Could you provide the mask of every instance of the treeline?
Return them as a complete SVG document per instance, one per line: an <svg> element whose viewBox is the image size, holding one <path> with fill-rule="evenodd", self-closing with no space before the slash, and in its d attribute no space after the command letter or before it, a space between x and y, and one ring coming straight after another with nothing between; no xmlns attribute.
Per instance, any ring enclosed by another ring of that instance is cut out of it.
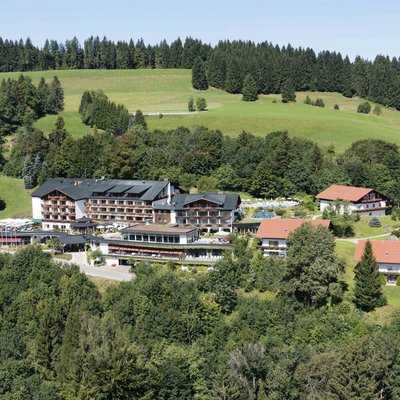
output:
<svg viewBox="0 0 400 400"><path fill-rule="evenodd" d="M130 119L130 115L127 109L124 105L119 104L109 101L108 97L100 90L94 91L85 90L82 96L79 109L79 113L83 122L92 127L96 126L97 128L111 132L115 135L121 135L122 133L127 131Z"/></svg>
<svg viewBox="0 0 400 400"><path fill-rule="evenodd" d="M212 46L204 44L199 40L188 37L183 43L179 38L170 44L164 41L156 45L146 45L141 38L135 44L132 38L129 42L123 41L114 42L104 37L101 41L98 36L92 36L81 45L76 37L63 43L52 40L46 40L42 48L34 46L30 39L16 41L0 39L0 72L63 69L123 69L146 68L192 68L195 58L199 56L205 60Z"/></svg>
<svg viewBox="0 0 400 400"><path fill-rule="evenodd" d="M400 153L397 145L374 139L357 141L342 154L336 154L334 146L322 147L310 140L289 136L287 132L274 132L261 137L244 132L235 138L224 136L221 132L199 127L190 130L183 127L168 131L148 131L139 126L139 121L123 135L117 136L109 132L97 132L75 139L66 131L61 116L55 128L48 137L42 132L36 129L20 132L16 137L14 146L3 169L6 174L20 178L24 176L24 164L28 158L31 164L41 165L40 171L36 173L38 183L49 177L80 177L130 179L168 179L186 190L196 186L200 191L246 191L257 197L270 198L281 196L292 196L297 193L316 194L335 183L371 187L386 194L397 205L400 201Z"/></svg>
<svg viewBox="0 0 400 400"><path fill-rule="evenodd" d="M83 399L166 399L170 400L215 399L245 400L276 399L299 400L308 398L323 399L397 399L400 392L400 383L396 371L400 368L399 347L400 322L398 317L384 327L371 324L354 304L340 279L344 266L334 253L335 239L327 229L306 224L290 236L291 248L287 260L272 257L265 259L259 251L250 249L248 238L234 239L234 254L225 256L207 275L191 272L179 273L172 261L161 267L138 263L134 268L134 281L112 284L101 297L97 289L77 267L67 265L62 268L37 247L27 247L13 255L0 254L0 397L5 400L22 399L76 400ZM259 295L267 290L267 296Z"/></svg>
<svg viewBox="0 0 400 400"><path fill-rule="evenodd" d="M18 128L24 126L30 126L33 121L47 114L56 114L64 109L64 94L59 80L56 75L51 82L48 84L42 76L37 88L32 82L30 78L20 74L19 79L2 79L0 86L0 136L15 133Z"/></svg>
<svg viewBox="0 0 400 400"><path fill-rule="evenodd" d="M57 69L120 69L143 68L192 68L196 61L197 67L203 62L205 75L199 88L206 89L208 85L223 89L230 93L243 93L245 78L253 80L258 94L281 93L285 87L293 87L297 91L312 90L326 92L341 92L345 97L359 96L400 110L400 59L379 55L372 61L357 56L353 62L338 52L324 51L317 54L310 48L293 48L290 44L280 47L267 42L257 43L246 41L221 41L214 47L203 43L198 39L186 38L183 43L179 38L169 44L164 40L156 45L146 45L141 39L135 43L131 40L114 42L106 38L90 37L81 45L76 37L63 43L48 39L42 48L34 46L29 38L24 41L13 41L0 39L0 71L23 71Z"/></svg>

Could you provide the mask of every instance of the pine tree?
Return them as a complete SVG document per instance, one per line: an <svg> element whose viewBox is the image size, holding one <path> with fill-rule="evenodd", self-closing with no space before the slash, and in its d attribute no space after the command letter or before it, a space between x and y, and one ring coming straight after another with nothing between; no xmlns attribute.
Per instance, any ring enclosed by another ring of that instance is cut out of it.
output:
<svg viewBox="0 0 400 400"><path fill-rule="evenodd" d="M143 129L147 129L147 124L144 116L141 110L137 110L131 122L131 125L135 127L137 127L141 126Z"/></svg>
<svg viewBox="0 0 400 400"><path fill-rule="evenodd" d="M228 65L226 75L225 86L225 90L229 93L234 93L232 94L240 93L242 90L242 79L239 65L237 61L235 60L231 60Z"/></svg>
<svg viewBox="0 0 400 400"><path fill-rule="evenodd" d="M371 242L368 240L365 245L364 251L360 261L355 268L355 278L354 301L357 306L361 309L368 312L374 310L375 308L386 304L386 300L383 296L382 287L382 283L376 260L373 253Z"/></svg>
<svg viewBox="0 0 400 400"><path fill-rule="evenodd" d="M201 90L207 90L208 88L208 83L204 63L200 57L197 57L194 62L192 69L192 85L194 89Z"/></svg>
<svg viewBox="0 0 400 400"><path fill-rule="evenodd" d="M296 101L296 97L295 90L293 83L291 79L287 79L283 87L282 88L282 92L281 94L282 98L282 102L285 103L292 102Z"/></svg>
<svg viewBox="0 0 400 400"><path fill-rule="evenodd" d="M188 111L190 112L194 112L195 110L194 102L193 97L190 97L188 103Z"/></svg>
<svg viewBox="0 0 400 400"><path fill-rule="evenodd" d="M255 81L252 76L249 73L245 78L243 85L243 93L242 100L245 101L256 101L258 98L257 89L257 85Z"/></svg>

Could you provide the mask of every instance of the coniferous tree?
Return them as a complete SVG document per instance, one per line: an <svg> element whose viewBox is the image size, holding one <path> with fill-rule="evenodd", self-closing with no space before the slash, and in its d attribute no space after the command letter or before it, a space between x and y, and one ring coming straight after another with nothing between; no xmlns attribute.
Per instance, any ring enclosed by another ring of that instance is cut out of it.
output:
<svg viewBox="0 0 400 400"><path fill-rule="evenodd" d="M382 283L376 260L373 253L371 242L367 240L360 262L355 266L355 277L354 300L355 304L361 309L368 312L374 310L375 308L386 304L386 300L383 296L382 287Z"/></svg>
<svg viewBox="0 0 400 400"><path fill-rule="evenodd" d="M242 100L245 101L256 101L258 98L257 89L257 85L255 81L252 76L249 73L245 78L243 85L243 93Z"/></svg>
<svg viewBox="0 0 400 400"><path fill-rule="evenodd" d="M194 112L195 110L194 101L193 97L190 97L188 103L188 111L190 112Z"/></svg>
<svg viewBox="0 0 400 400"><path fill-rule="evenodd" d="M132 121L131 125L134 127L142 127L143 129L147 129L147 123L143 114L141 110L137 110L132 120Z"/></svg>
<svg viewBox="0 0 400 400"><path fill-rule="evenodd" d="M194 62L192 69L192 85L194 89L201 90L207 90L208 88L208 84L207 80L205 67L204 63L200 57L197 57Z"/></svg>
<svg viewBox="0 0 400 400"><path fill-rule="evenodd" d="M282 92L281 94L282 98L282 102L285 103L292 102L296 101L296 97L295 90L293 83L291 79L287 79L283 87L282 88Z"/></svg>
<svg viewBox="0 0 400 400"><path fill-rule="evenodd" d="M231 60L228 64L227 68L225 84L225 90L229 93L231 93L236 94L241 92L242 90L242 79L240 70L239 65L236 60Z"/></svg>

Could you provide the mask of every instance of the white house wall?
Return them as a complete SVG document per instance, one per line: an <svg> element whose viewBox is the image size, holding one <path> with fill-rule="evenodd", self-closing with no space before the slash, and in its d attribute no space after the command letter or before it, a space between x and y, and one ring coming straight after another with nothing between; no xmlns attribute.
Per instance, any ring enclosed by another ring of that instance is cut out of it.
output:
<svg viewBox="0 0 400 400"><path fill-rule="evenodd" d="M32 197L32 215L33 219L37 219L41 220L43 218L42 213L42 201L40 197Z"/></svg>
<svg viewBox="0 0 400 400"><path fill-rule="evenodd" d="M86 216L85 211L85 200L79 200L75 202L75 205L76 219L78 219L82 218Z"/></svg>

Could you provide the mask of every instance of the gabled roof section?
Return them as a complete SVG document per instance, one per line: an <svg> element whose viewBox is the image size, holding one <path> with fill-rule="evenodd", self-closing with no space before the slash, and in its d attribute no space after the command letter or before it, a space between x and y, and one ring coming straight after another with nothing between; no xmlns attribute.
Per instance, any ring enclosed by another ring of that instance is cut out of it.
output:
<svg viewBox="0 0 400 400"><path fill-rule="evenodd" d="M133 193L141 195L140 200L153 201L168 185L169 181L148 181L126 180L112 180L74 179L50 178L32 193L32 197L42 197L56 190L61 191L75 200L93 198L97 198L101 192L101 196L107 196L111 193L121 194L121 198L125 198L127 193Z"/></svg>
<svg viewBox="0 0 400 400"><path fill-rule="evenodd" d="M372 250L377 262L382 264L386 263L391 264L400 264L400 241L391 241L371 240ZM364 251L366 240L360 240L357 245L355 254L354 258L356 261L360 261Z"/></svg>
<svg viewBox="0 0 400 400"><path fill-rule="evenodd" d="M172 197L171 203L174 209L183 209L189 204L197 201L204 200L208 202L211 202L226 210L236 210L241 201L239 194L222 194L210 192L209 193L191 194L177 194Z"/></svg>
<svg viewBox="0 0 400 400"><path fill-rule="evenodd" d="M316 196L317 199L334 201L336 200L353 201L351 202L357 201L361 199L366 195L375 190L371 188L356 187L352 186L337 185L333 185L328 188Z"/></svg>
<svg viewBox="0 0 400 400"><path fill-rule="evenodd" d="M256 236L258 238L285 239L287 239L290 234L297 229L304 223L309 223L314 226L322 226L328 229L331 223L330 220L316 220L294 219L263 219L258 229Z"/></svg>

